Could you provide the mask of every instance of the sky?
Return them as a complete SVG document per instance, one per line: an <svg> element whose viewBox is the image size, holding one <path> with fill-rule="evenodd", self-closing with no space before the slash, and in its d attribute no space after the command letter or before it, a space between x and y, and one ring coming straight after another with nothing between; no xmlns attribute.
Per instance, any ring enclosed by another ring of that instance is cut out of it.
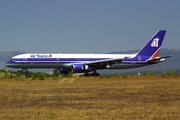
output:
<svg viewBox="0 0 180 120"><path fill-rule="evenodd" d="M0 52L7 51L24 51L27 53L106 53L114 51L123 51L141 49L159 29L167 30L162 47L170 49L175 48L180 48L180 38L179 40L180 32L180 0L151 0L147 1L141 0L0 0Z"/></svg>

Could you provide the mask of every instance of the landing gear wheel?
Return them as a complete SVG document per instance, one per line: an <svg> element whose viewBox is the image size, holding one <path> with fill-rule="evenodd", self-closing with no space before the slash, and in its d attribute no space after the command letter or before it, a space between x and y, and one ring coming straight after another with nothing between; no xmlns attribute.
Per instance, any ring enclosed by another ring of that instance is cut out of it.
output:
<svg viewBox="0 0 180 120"><path fill-rule="evenodd" d="M96 76L100 76L100 74L98 73L95 74Z"/></svg>
<svg viewBox="0 0 180 120"><path fill-rule="evenodd" d="M99 76L101 74L97 73L92 73L92 76Z"/></svg>
<svg viewBox="0 0 180 120"><path fill-rule="evenodd" d="M95 76L95 73L92 73L92 76Z"/></svg>

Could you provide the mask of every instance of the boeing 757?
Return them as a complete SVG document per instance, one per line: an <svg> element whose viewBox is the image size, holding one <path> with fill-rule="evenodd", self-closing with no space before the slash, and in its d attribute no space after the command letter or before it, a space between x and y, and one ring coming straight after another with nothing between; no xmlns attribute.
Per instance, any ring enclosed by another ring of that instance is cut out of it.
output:
<svg viewBox="0 0 180 120"><path fill-rule="evenodd" d="M22 54L12 57L11 60L6 63L6 66L12 68L21 68L26 71L31 68L58 68L61 74L62 73L67 73L71 71L74 73L85 73L85 75L88 75L88 71L89 72L93 71L91 76L99 76L99 73L95 72L98 70L107 69L124 69L140 67L144 66L151 65L165 61L166 58L172 57L172 55L163 57L158 57L158 54L160 50L166 31L167 30L159 30L148 42L138 53L132 54L42 54L38 53L34 54Z"/></svg>

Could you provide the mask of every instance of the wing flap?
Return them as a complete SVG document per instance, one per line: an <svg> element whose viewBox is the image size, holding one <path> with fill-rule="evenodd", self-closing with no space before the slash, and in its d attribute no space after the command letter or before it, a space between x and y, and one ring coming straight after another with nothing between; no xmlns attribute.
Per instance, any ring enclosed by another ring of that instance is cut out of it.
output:
<svg viewBox="0 0 180 120"><path fill-rule="evenodd" d="M100 66L111 65L116 64L120 64L118 63L122 62L122 60L126 59L129 57L125 57L121 58L116 58L101 60L89 62L83 63L93 67Z"/></svg>

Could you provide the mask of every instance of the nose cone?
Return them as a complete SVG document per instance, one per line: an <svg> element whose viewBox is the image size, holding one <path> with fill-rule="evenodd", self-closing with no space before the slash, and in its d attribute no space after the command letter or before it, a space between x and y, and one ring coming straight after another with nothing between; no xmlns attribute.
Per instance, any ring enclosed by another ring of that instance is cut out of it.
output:
<svg viewBox="0 0 180 120"><path fill-rule="evenodd" d="M7 61L5 65L8 67L13 67L13 64L16 62L12 61L8 61L8 63Z"/></svg>
<svg viewBox="0 0 180 120"><path fill-rule="evenodd" d="M8 67L9 67L10 61L8 61L8 63L7 61L5 65Z"/></svg>

